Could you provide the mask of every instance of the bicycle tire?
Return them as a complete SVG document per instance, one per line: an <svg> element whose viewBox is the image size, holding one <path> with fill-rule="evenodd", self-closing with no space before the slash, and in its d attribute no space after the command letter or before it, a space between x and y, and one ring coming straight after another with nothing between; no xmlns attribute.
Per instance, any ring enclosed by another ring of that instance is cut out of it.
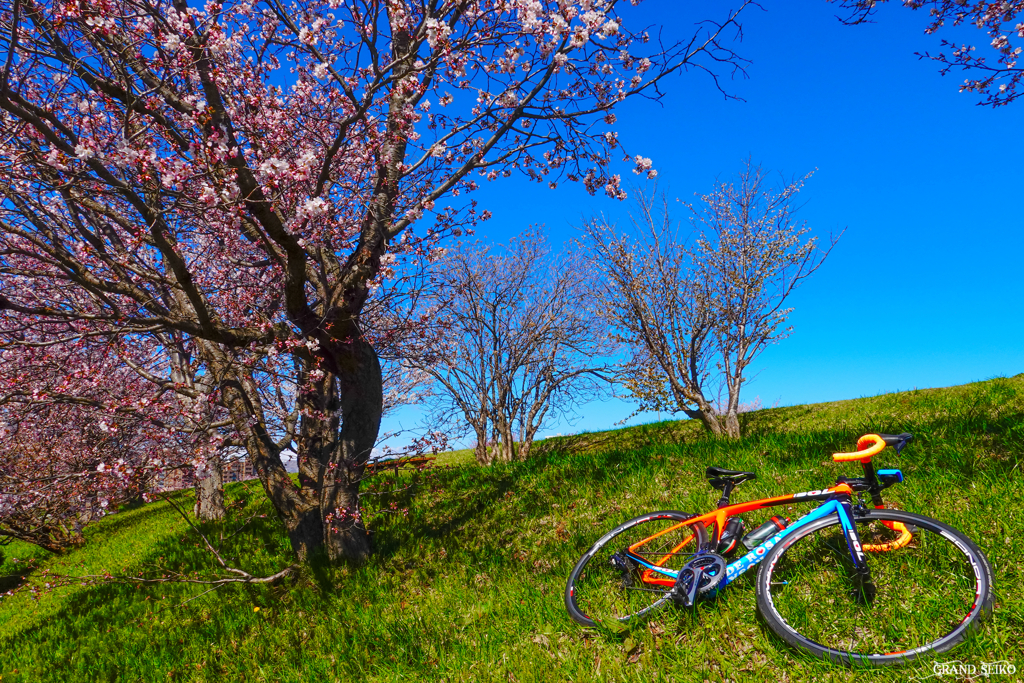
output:
<svg viewBox="0 0 1024 683"><path fill-rule="evenodd" d="M565 591L565 604L570 617L580 625L593 627L609 619L623 623L644 618L665 605L670 599L671 586L652 586L641 582L642 571L638 566L625 571L622 566L612 565L612 557L630 545L661 532L656 545L643 551L658 559L671 555L661 566L678 569L694 556L691 552L671 553L672 549L685 542L686 549L695 551L708 541L708 535L703 523L680 526L695 516L680 511L658 511L639 516L621 524L600 538L578 561L570 574Z"/></svg>
<svg viewBox="0 0 1024 683"><path fill-rule="evenodd" d="M854 515L862 545L882 547L900 534L884 523L910 524L914 537L906 547L865 553L874 586L873 599L864 599L864 592L851 591L853 563L837 516L833 515L792 533L767 553L758 574L756 589L758 610L771 630L790 645L815 657L850 666L859 664L886 665L907 663L923 655L943 653L960 643L992 609L992 570L982 551L965 535L949 525L921 515L889 509L877 509Z"/></svg>

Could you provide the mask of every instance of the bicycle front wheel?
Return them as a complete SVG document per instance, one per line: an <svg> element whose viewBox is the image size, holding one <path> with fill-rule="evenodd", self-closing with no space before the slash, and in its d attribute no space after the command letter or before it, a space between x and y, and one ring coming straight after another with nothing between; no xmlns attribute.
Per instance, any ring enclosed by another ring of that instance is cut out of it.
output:
<svg viewBox="0 0 1024 683"><path fill-rule="evenodd" d="M756 590L758 608L770 629L791 645L810 654L844 664L884 665L909 662L923 655L945 652L961 642L992 608L992 573L989 563L978 547L958 530L930 518L897 510L879 509L856 515L856 525L871 574L873 589L855 590L853 562L837 516L815 522L783 539L766 556L759 571ZM909 543L898 543L900 523L914 533Z"/></svg>
<svg viewBox="0 0 1024 683"><path fill-rule="evenodd" d="M670 599L669 593L674 586L674 577L668 573L650 569L651 565L674 572L691 560L708 538L703 523L687 523L695 516L675 511L661 511L639 516L622 524L603 536L578 562L571 573L566 587L565 602L569 615L581 625L592 626L609 621L626 622L644 617L665 605Z"/></svg>

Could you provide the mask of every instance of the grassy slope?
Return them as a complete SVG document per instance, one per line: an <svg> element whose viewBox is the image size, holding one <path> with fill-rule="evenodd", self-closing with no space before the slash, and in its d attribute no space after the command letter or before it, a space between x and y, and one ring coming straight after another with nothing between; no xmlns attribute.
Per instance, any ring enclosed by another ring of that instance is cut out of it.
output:
<svg viewBox="0 0 1024 683"><path fill-rule="evenodd" d="M977 638L939 659L977 663L1007 658L1024 671L1024 576L1018 559L1024 536L1024 502L1020 484L1024 445L1024 377L1020 376L947 389L915 391L836 403L765 410L745 416L748 437L736 444L708 440L691 423L663 423L620 431L549 440L531 462L485 469L468 465L471 455L450 456L444 466L394 482L378 481L380 514L373 521L378 554L369 566L358 570L316 568L274 587L228 587L181 605L201 592L192 586L74 586L33 596L26 592L0 600L0 680L11 680L526 681L543 680L704 681L901 680L931 674L930 661L909 669L853 672L795 656L755 619L752 572L718 598L693 612L670 609L630 635L639 648L629 653L620 639L579 629L566 617L561 599L565 579L576 558L605 530L631 516L654 509L707 510L718 497L701 476L708 464L757 470L760 480L742 485L733 500L817 488L852 470L833 464L827 453L851 449L859 433L913 431L919 439L897 459L890 451L879 458L880 466L901 466L908 479L887 497L902 508L934 516L969 532L995 567L996 613ZM42 558L42 567L73 574L161 567L193 572L211 566L185 523L163 502L113 516L89 529L87 546L62 558ZM251 484L228 487L234 505L225 535L251 515L260 514L243 533L224 541L225 553L250 571L267 573L289 562L288 543L261 492ZM18 570L14 559L41 554L24 545L6 546L0 576ZM408 515L384 513L393 504ZM45 580L37 569L30 581Z"/></svg>

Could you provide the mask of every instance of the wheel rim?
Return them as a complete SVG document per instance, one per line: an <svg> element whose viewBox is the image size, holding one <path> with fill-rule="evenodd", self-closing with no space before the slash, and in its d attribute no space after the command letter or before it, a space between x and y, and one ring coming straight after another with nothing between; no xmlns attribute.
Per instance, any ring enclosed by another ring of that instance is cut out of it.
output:
<svg viewBox="0 0 1024 683"><path fill-rule="evenodd" d="M851 591L853 570L845 538L839 525L835 523L799 539L770 559L766 576L767 598L777 617L804 646L844 660L907 660L925 651L944 651L960 640L971 618L978 615L986 578L965 543L937 527L916 526L912 542L902 548L866 554L874 588L873 600L864 598L868 591ZM901 532L890 528L891 522L910 521L874 512L871 519L858 519L858 532L864 545L884 546L897 540Z"/></svg>
<svg viewBox="0 0 1024 683"><path fill-rule="evenodd" d="M569 599L579 614L596 623L611 620L625 622L642 616L664 605L675 580L667 574L649 569L644 565L656 565L670 571L676 571L693 558L702 540L692 527L682 524L687 517L651 516L634 522L601 541L575 570L569 588Z"/></svg>

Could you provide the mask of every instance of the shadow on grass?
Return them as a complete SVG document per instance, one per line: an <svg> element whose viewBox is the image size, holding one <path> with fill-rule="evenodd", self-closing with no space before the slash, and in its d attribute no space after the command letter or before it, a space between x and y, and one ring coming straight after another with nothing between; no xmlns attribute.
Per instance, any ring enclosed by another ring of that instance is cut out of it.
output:
<svg viewBox="0 0 1024 683"><path fill-rule="evenodd" d="M34 568L23 572L18 572L0 576L0 593L4 593L15 589L22 585L26 578L30 576L34 572Z"/></svg>
<svg viewBox="0 0 1024 683"><path fill-rule="evenodd" d="M132 509L105 516L97 523L86 527L85 534L88 542L89 537L99 533L105 535L118 533L137 526L139 524L157 517L177 514L163 504L150 504L143 508Z"/></svg>
<svg viewBox="0 0 1024 683"><path fill-rule="evenodd" d="M555 565L533 571L528 565L519 579L549 583L578 548L606 529L604 516L588 516L569 543L553 529L560 518L552 503L569 504L575 488L604 514L619 515L618 496L628 493L631 481L657 476L679 489L680 472L712 502L714 494L700 477L703 465L768 462L781 467L817 470L832 451L850 450L859 435L869 431L912 431L918 438L899 460L891 458L884 464L921 466L924 471L971 477L982 471L1003 477L1018 467L1024 448L1024 409L1020 389L997 383L944 401L924 392L878 401L874 408L851 411L841 427L813 424L813 409L771 409L745 417L748 437L736 442L711 439L668 422L645 426L624 439L609 433L562 438L537 450L529 461L491 467L439 467L395 477L395 490L370 497L376 509L406 511L408 515L388 513L373 520L375 556L363 570L341 570L317 559L297 578L266 587L228 587L181 610L176 607L203 589L169 585L153 589L112 583L78 589L58 614L28 624L12 638L24 661L31 653L49 657L54 671L75 662L77 643L89 641L83 652L111 651L82 678L129 677L120 667L129 656L114 650L133 643L132 656L147 660L131 670L135 678L149 679L186 660L198 667L215 647L227 650L234 640L263 648L258 615L267 615L266 605L281 601L281 611L303 609L325 623L334 618L348 630L347 638L376 643L339 666L351 668L389 666L387 656L399 651L419 661L431 656L419 622L357 617L337 612L338 605L362 604L368 614L380 609L402 610L400 598L389 599L397 587L428 585L435 575L451 571L490 573L489 582L511 563L521 562L512 545L530 551L529 562L544 558ZM286 534L262 492L239 494L249 502L244 517L259 512L268 515L223 544L226 558L254 574L270 574L293 561ZM156 537L138 566L160 571L209 574L216 565L190 530ZM115 543L117 534L132 533L134 524L168 512L164 505L107 519L96 542ZM234 531L232 525L203 525L213 540ZM801 429L778 432L774 426L795 418L807 422ZM680 615L680 626L698 628L701 622L693 615ZM278 628L272 637L286 641L294 629ZM173 625L146 625L172 614ZM204 645L182 645L178 638L189 638ZM330 647L352 647L350 642L337 640ZM284 602L291 593L304 593L292 603Z"/></svg>
<svg viewBox="0 0 1024 683"><path fill-rule="evenodd" d="M178 607L209 587L180 583L142 584L126 581L103 582L82 588L73 579L67 588L57 588L51 599L62 600L59 611L39 624L31 620L23 628L7 635L16 642L41 646L57 642L75 643L80 639L95 638L96 633L119 631L129 634L145 620L162 616L181 621ZM151 578L173 576L204 578L224 576L210 553L201 547L198 537L189 529L186 542L181 541L178 534L166 534L154 540L147 553L129 570L132 575L142 574ZM271 574L293 560L279 553L282 536L287 541L283 527L272 516L252 521L243 533L228 539L219 550L227 561L257 576ZM193 625L202 637L219 637L223 630L213 622ZM57 647L50 655L59 661L61 657L74 657L74 648ZM217 543L217 524L206 524L203 529ZM247 591L243 584L220 588L221 593ZM163 655L173 655L174 648L167 643ZM276 590L269 586L258 588L257 593ZM75 591L71 596L61 596L63 590ZM234 531L229 524L223 525L226 532ZM116 543L116 539L106 538L106 543ZM154 642L158 649L164 646Z"/></svg>

